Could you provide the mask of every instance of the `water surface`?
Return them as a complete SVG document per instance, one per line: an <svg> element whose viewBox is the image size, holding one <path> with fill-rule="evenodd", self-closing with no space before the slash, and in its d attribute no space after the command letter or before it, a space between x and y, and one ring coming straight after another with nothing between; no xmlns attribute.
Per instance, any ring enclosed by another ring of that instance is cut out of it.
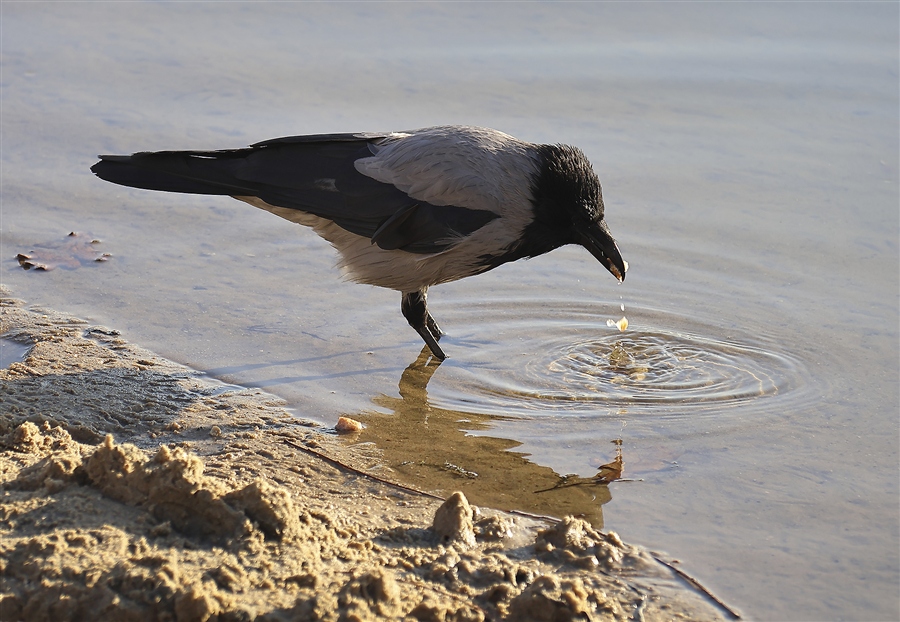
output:
<svg viewBox="0 0 900 622"><path fill-rule="evenodd" d="M287 399L300 413L331 425L341 413L365 420L369 428L353 442L374 442L397 475L434 490L464 489L476 502L532 511L580 513L629 540L670 552L729 603L758 619L898 619L898 6L885 3L507 4L49 3L2 5L1 281L17 296L117 328L131 340L228 382L264 388ZM437 367L420 358L421 343L400 314L398 293L338 281L331 248L307 230L229 199L158 194L106 185L88 173L96 154L184 148L230 148L289 134L412 128L445 123L488 125L532 141L577 143L592 160L604 186L608 220L632 269L621 286L582 249L570 248L432 290L429 300L451 358ZM62 243L75 230L111 258L42 272L20 269L15 254ZM624 315L631 323L624 333L606 323Z"/></svg>

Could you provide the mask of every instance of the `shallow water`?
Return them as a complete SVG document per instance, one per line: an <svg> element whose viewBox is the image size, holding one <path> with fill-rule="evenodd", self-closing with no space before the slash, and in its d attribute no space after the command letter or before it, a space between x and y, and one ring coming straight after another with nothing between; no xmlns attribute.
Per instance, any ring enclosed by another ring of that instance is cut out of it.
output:
<svg viewBox="0 0 900 622"><path fill-rule="evenodd" d="M262 387L287 399L298 412L330 424L346 413L369 425L355 442L375 442L396 472L424 488L464 490L475 502L539 512L578 512L630 540L669 552L729 603L758 619L898 619L898 594L898 8L896 4L645 4L495 5L2 3L2 16L2 280L16 296L115 327L127 338L227 382ZM429 306L444 330L447 362L428 366L417 335L404 323L397 293L337 281L331 247L300 227L228 199L167 195L120 188L96 180L88 171L97 154L173 148L228 148L289 134L414 128L442 122L492 126L528 140L578 144L592 160L604 185L607 219L631 268L620 286L584 250L569 248L430 291ZM47 272L20 269L15 254L65 245L69 231L79 231L108 262L76 261ZM606 325L624 314L630 323L625 333ZM603 479L621 465L621 482Z"/></svg>
<svg viewBox="0 0 900 622"><path fill-rule="evenodd" d="M441 402L465 411L473 401L494 414L528 416L536 412L560 412L578 416L611 409L628 409L632 417L697 417L709 414L721 423L733 410L746 417L752 413L769 411L774 407L763 398L778 397L782 408L786 399L799 400L809 380L803 364L788 353L778 353L778 343L760 343L756 336L732 332L716 335L710 323L655 309L632 307L631 315L641 320L627 332L602 329L597 319L610 311L598 304L583 303L580 308L569 301L541 302L505 299L469 305L511 317L496 326L500 334L487 350L482 343L475 344L459 366L448 362L447 390L438 394Z"/></svg>
<svg viewBox="0 0 900 622"><path fill-rule="evenodd" d="M10 366L12 363L22 361L30 350L31 346L18 343L9 339L0 338L0 369L4 369Z"/></svg>

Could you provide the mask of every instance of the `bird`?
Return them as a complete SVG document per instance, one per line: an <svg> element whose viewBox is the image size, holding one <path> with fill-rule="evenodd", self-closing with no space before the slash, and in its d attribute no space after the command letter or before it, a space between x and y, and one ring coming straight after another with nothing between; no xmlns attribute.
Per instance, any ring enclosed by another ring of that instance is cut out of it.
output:
<svg viewBox="0 0 900 622"><path fill-rule="evenodd" d="M339 252L338 266L349 280L401 291L401 312L439 362L447 357L438 342L444 333L427 309L428 287L484 273L506 263L543 254L570 243L583 246L621 283L628 268L606 223L601 185L588 158L580 149L565 144L533 144L496 130L473 126L445 125L405 131L317 134L271 139L243 148L208 151L172 151L140 152L129 155L102 155L90 171L103 180L130 187L167 192L230 196L294 222L311 228Z"/></svg>

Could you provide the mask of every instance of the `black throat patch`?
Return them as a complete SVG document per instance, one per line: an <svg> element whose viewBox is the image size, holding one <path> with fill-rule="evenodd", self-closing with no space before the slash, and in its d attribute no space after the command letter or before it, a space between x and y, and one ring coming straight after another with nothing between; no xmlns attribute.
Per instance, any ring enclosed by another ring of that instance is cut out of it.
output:
<svg viewBox="0 0 900 622"><path fill-rule="evenodd" d="M600 183L588 159L580 149L565 145L540 145L538 149L542 160L541 169L532 186L533 204L535 219L526 229L523 239L524 252L523 256L534 257L575 241L573 227L581 223L594 222L603 217L603 203Z"/></svg>

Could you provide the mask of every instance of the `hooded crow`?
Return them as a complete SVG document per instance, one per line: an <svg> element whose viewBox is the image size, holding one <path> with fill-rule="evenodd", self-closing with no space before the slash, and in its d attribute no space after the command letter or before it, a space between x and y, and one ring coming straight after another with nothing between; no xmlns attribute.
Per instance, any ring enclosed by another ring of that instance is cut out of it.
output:
<svg viewBox="0 0 900 622"><path fill-rule="evenodd" d="M438 360L446 357L437 343L443 333L426 307L427 288L487 271L508 262L537 256L567 244L581 244L621 282L628 269L606 224L600 183L583 151L567 145L530 144L493 129L461 126L440 126L402 132L310 135L275 139L234 150L141 152L128 156L105 155L90 169L101 179L130 187L173 192L230 196L312 229L340 252L339 267L351 280L401 291L401 311Z"/></svg>

